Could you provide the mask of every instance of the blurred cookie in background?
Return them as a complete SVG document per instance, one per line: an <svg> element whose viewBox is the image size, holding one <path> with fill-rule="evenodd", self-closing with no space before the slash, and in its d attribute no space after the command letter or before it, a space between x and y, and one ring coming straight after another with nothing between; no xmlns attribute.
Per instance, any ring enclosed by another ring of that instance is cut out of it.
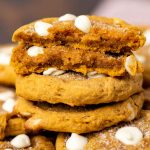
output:
<svg viewBox="0 0 150 150"><path fill-rule="evenodd" d="M144 76L144 87L150 86L150 27L143 27L145 38L146 36L146 41L144 46L137 51L133 53L135 54L135 55L140 62L143 63L144 69L143 78Z"/></svg>
<svg viewBox="0 0 150 150"><path fill-rule="evenodd" d="M146 109L150 110L150 88L148 88L144 90L145 101L144 104L144 109Z"/></svg>
<svg viewBox="0 0 150 150"><path fill-rule="evenodd" d="M15 80L16 76L14 72L12 67L11 67L9 63L10 63L10 59L12 51L14 45L10 44L6 45L1 45L0 48L0 83L1 85L14 86L15 84Z"/></svg>

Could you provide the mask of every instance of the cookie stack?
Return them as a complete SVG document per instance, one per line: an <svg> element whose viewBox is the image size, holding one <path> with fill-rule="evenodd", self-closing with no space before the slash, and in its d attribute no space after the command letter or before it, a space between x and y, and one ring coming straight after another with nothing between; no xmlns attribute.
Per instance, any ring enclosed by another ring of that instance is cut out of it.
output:
<svg viewBox="0 0 150 150"><path fill-rule="evenodd" d="M66 145L67 149L72 150L74 145L80 146L75 149L82 149L88 141L86 138L76 134L89 133L102 130L107 127L123 122L129 122L137 117L141 109L143 103L142 82L142 74L143 69L141 63L137 61L133 53L131 52L144 45L145 40L142 31L138 28L128 24L120 19L99 17L95 16L88 16L82 15L77 17L71 14L67 14L58 18L50 18L42 19L19 28L13 35L13 41L19 44L14 48L11 60L11 63L17 73L16 88L16 92L19 97L16 103L14 112L24 118L26 118L25 127L28 131L40 132L41 130L45 130L59 132L66 132L73 133L71 138L80 140L79 144L75 143Z"/></svg>

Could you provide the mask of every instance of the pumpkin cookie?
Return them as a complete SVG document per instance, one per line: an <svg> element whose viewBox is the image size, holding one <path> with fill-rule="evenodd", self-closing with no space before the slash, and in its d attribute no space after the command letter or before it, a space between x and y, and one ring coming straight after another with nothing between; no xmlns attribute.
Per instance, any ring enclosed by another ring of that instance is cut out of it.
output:
<svg viewBox="0 0 150 150"><path fill-rule="evenodd" d="M87 150L99 150L97 149L103 150L114 149L121 150L125 149L126 150L146 150L150 149L150 132L149 134L150 128L150 123L149 125L150 119L150 110L146 110L141 112L141 117L129 123L125 123L119 124L116 126L109 128L106 129L96 133L84 134L86 135L81 136L74 133L70 136L69 134L61 133L58 136L56 142L56 150L62 150L71 149L73 145L74 150L75 148Z"/></svg>
<svg viewBox="0 0 150 150"><path fill-rule="evenodd" d="M55 70L55 76L52 75L48 76L33 74L26 76L18 76L16 82L16 94L28 100L39 101L46 101L46 102L55 104L56 103L62 103L67 104L73 106L81 106L91 104L98 104L103 103L116 102L124 100L128 98L132 95L134 94L142 91L142 74L137 74L135 77L129 76L118 78L114 78L101 75L92 75L88 77L75 73L68 73L58 74L61 72Z"/></svg>
<svg viewBox="0 0 150 150"><path fill-rule="evenodd" d="M111 126L123 121L130 121L134 119L138 114L141 109L143 102L143 95L144 94L141 93L134 95L122 102L115 104L102 105L98 105L82 107L71 107L63 104L53 105L47 103L41 102L34 102L28 101L22 98L19 98L16 103L14 110L15 113L27 118L28 118L25 124L25 128L32 131L45 130L60 132L69 132L82 133L86 133L94 131L98 131L110 126Z"/></svg>
<svg viewBox="0 0 150 150"><path fill-rule="evenodd" d="M114 18L109 18L94 16L87 16L83 15L81 16L75 17L70 20L70 17L65 19L55 18L48 18L40 20L24 26L18 29L14 34L12 40L19 43L17 47L14 49L12 57L11 62L17 74L28 75L32 73L42 73L49 68L54 67L61 70L69 70L81 73L85 75L91 71L95 71L99 73L103 73L110 76L123 76L127 72L131 72L127 69L129 64L133 63L134 67L134 72L133 70L132 75L143 71L141 64L137 62L132 53L131 50L133 51L140 47L144 44L145 40L144 36L139 28L128 24L121 20Z"/></svg>
<svg viewBox="0 0 150 150"><path fill-rule="evenodd" d="M9 62L10 64L10 59L13 47L15 46L13 45L3 45L5 46L0 46L0 84L8 85L10 86L14 86L15 84L15 78L16 76L13 69L10 65Z"/></svg>

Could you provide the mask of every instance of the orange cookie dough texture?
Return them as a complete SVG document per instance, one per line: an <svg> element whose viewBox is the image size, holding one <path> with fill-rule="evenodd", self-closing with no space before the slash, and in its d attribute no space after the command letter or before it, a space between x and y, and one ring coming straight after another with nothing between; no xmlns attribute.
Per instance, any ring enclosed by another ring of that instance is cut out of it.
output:
<svg viewBox="0 0 150 150"><path fill-rule="evenodd" d="M142 111L141 116L140 118L133 121L129 123L124 123L104 130L96 133L91 133L83 136L87 137L88 141L89 142L85 145L84 150L109 150L113 149L122 150L149 150L150 148L150 133L149 135L150 127L150 111L148 110L146 111ZM127 127L130 126L137 127L142 132L143 136L143 138L138 144L134 145L127 145L121 142L115 138L115 135L118 129L119 129L122 127ZM57 138L56 143L56 150L66 150L66 142L68 139L70 134L60 133Z"/></svg>
<svg viewBox="0 0 150 150"><path fill-rule="evenodd" d="M116 104L112 104L101 106L97 105L88 107L72 107L65 105L59 104L61 105L53 105L46 103L36 103L20 98L18 99L14 110L16 114L20 114L22 117L26 117L28 118L26 122L25 123L25 129L33 131L44 130L60 132L65 132L82 133L86 133L94 131L98 131L116 124L123 121L130 121L137 117L140 111L143 104L143 100L144 98L142 93L141 93L134 95L122 102ZM26 114L31 114L30 116L26 116Z"/></svg>
<svg viewBox="0 0 150 150"><path fill-rule="evenodd" d="M17 46L14 50L12 58L11 63L15 69L16 73L21 74L41 73L50 67L55 67L59 69L66 70L70 70L86 74L91 71L95 71L106 74L110 76L121 76L125 74L125 62L127 56L131 55L131 50L135 50L143 45L145 41L142 31L138 28L130 25L120 20L113 19L93 16L89 16L92 26L89 33L85 33L76 28L73 21L58 21L58 18L49 18L41 20L40 21L51 23L52 27L48 31L48 36L39 36L35 31L34 26L35 22L24 26L20 28L14 33L13 37L13 41L19 42L19 46ZM27 55L27 50L30 46L40 46L44 48L44 53L34 58ZM137 68L136 72L141 72L143 71L141 66L137 64L134 68Z"/></svg>
<svg viewBox="0 0 150 150"><path fill-rule="evenodd" d="M81 106L91 104L96 104L114 102L121 101L125 99L126 99L132 95L141 91L142 91L142 74L137 74L136 76L132 77L133 76L128 76L120 78L104 77L87 79L83 76L72 74L66 73L66 74L58 76L59 77L47 76L33 74L26 76L18 76L16 82L16 91L17 95L23 97L28 100L37 101L45 101L49 103L55 104L56 103L62 103L67 104L71 106Z"/></svg>
<svg viewBox="0 0 150 150"><path fill-rule="evenodd" d="M54 146L50 139L44 136L38 135L36 136L34 136L30 137L31 142L31 146L27 148L21 148L21 150L51 150L55 150ZM0 149L3 150L9 149L14 150L20 150L19 148L16 148L11 145L10 141L6 140L4 141L0 141Z"/></svg>
<svg viewBox="0 0 150 150"><path fill-rule="evenodd" d="M119 54L113 54L108 52L104 53L93 51L88 51L88 52L82 49L76 49L78 50L63 47L59 46L53 46L50 48L44 48L44 54L39 55L35 57L32 57L28 55L27 51L28 49L26 45L20 45L15 48L14 48L12 56L11 63L14 68L16 73L18 74L27 75L33 73L43 73L46 69L51 67L55 67L62 70L71 70L77 72L79 72L85 75L89 72L93 71L97 71L98 73L102 73L111 76L120 76L125 75L126 71L125 66L126 60L128 56L132 56L133 54L129 51L125 53ZM139 64L138 60L134 66L135 70L136 68L134 75L138 72L143 72L143 67Z"/></svg>

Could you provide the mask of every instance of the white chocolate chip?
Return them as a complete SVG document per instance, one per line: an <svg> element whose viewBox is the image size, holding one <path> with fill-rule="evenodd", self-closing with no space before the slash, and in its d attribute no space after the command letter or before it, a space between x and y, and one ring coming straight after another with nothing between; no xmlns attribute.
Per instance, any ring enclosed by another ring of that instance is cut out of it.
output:
<svg viewBox="0 0 150 150"><path fill-rule="evenodd" d="M1 92L0 95L0 101L7 101L7 99L12 98L16 97L15 96L14 92L12 91L7 91L5 92Z"/></svg>
<svg viewBox="0 0 150 150"><path fill-rule="evenodd" d="M16 148L25 148L30 146L31 144L30 140L28 136L24 134L21 134L12 139L10 143L12 143L10 144Z"/></svg>
<svg viewBox="0 0 150 150"><path fill-rule="evenodd" d="M63 70L58 70L54 72L53 71L52 76L58 76L64 74L66 72Z"/></svg>
<svg viewBox="0 0 150 150"><path fill-rule="evenodd" d="M63 21L74 20L76 19L76 16L72 14L66 14L64 15L59 18L59 21Z"/></svg>
<svg viewBox="0 0 150 150"><path fill-rule="evenodd" d="M5 65L9 65L10 62L10 58L11 56L7 54L3 53L1 53L0 56L0 64Z"/></svg>
<svg viewBox="0 0 150 150"><path fill-rule="evenodd" d="M43 75L49 75L54 76L58 76L65 73L66 72L62 70L58 70L55 68L50 68L43 72Z"/></svg>
<svg viewBox="0 0 150 150"><path fill-rule="evenodd" d="M38 21L36 23L35 21L34 28L35 30L38 35L42 36L46 36L50 33L48 33L48 29L52 27L52 24L46 23L47 22Z"/></svg>
<svg viewBox="0 0 150 150"><path fill-rule="evenodd" d="M10 113L14 112L13 111L13 109L15 105L15 100L11 98L10 99L6 99L8 100L6 101L2 104L2 109Z"/></svg>
<svg viewBox="0 0 150 150"><path fill-rule="evenodd" d="M125 63L125 67L126 71L132 76L135 76L137 72L137 61L134 55L131 55L127 57Z"/></svg>
<svg viewBox="0 0 150 150"><path fill-rule="evenodd" d="M121 128L117 131L115 135L116 139L117 139L123 143L127 145L135 145L137 144L142 140L143 136L142 132L136 127L123 127Z"/></svg>
<svg viewBox="0 0 150 150"><path fill-rule="evenodd" d="M34 46L33 46L29 48L27 52L28 55L32 57L35 57L40 54L43 54L44 52L42 47Z"/></svg>
<svg viewBox="0 0 150 150"><path fill-rule="evenodd" d="M91 27L92 26L90 21L88 17L84 15L80 15L82 16L78 16L75 20L75 24L74 25L80 30L86 33L88 33L90 31Z"/></svg>
<svg viewBox="0 0 150 150"><path fill-rule="evenodd" d="M43 75L50 75L55 71L57 71L57 69L55 68L50 68L48 69L43 72Z"/></svg>
<svg viewBox="0 0 150 150"><path fill-rule="evenodd" d="M148 31L147 29L144 33L144 35L146 38L145 46L146 46L150 45L150 28Z"/></svg>
<svg viewBox="0 0 150 150"><path fill-rule="evenodd" d="M82 136L75 133L72 133L70 138L66 141L66 146L67 150L83 150L85 145L87 144L87 138Z"/></svg>

